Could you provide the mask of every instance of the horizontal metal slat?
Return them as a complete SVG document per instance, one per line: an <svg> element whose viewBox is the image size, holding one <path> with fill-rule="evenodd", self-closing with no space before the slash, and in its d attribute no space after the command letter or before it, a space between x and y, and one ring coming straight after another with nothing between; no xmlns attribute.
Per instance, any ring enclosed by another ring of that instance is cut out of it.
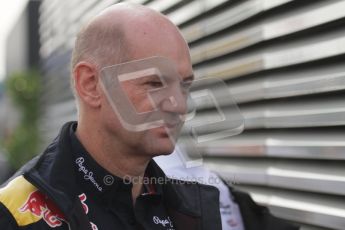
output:
<svg viewBox="0 0 345 230"><path fill-rule="evenodd" d="M279 67L292 65L326 58L344 54L345 52L345 37L341 36L341 37L309 45L304 48L300 47L289 50L285 52L274 52L269 55L265 56L265 67L268 69L278 68Z"/></svg>
<svg viewBox="0 0 345 230"><path fill-rule="evenodd" d="M226 54L230 53L263 41L264 41L264 32L262 28L258 27L251 29L247 30L241 33L237 33L234 35L231 34L230 36L221 37L212 41L200 44L191 48L191 52L192 64L196 64L206 60Z"/></svg>
<svg viewBox="0 0 345 230"><path fill-rule="evenodd" d="M245 1L233 8L229 9L217 14L211 18L207 18L189 26L183 29L182 30L183 34L190 43L200 38L211 34L221 30L228 27L232 26L253 16L261 12L269 10L287 3L293 0L264 0L266 1L258 0L252 0L250 1Z"/></svg>
<svg viewBox="0 0 345 230"><path fill-rule="evenodd" d="M298 15L288 17L287 19L279 20L273 22L268 24L264 28L264 36L267 40L278 37L293 33L317 26L344 18L345 16L344 10L345 10L345 1L325 1L328 5L323 4L317 8Z"/></svg>
<svg viewBox="0 0 345 230"><path fill-rule="evenodd" d="M317 68L307 71L302 71L290 73L283 73L266 76L264 76L258 79L252 79L242 82L229 83L230 90L237 103L250 102L267 99L315 94L327 92L333 92L345 89L345 67L336 68L334 65L328 68L328 71L322 71Z"/></svg>
<svg viewBox="0 0 345 230"><path fill-rule="evenodd" d="M341 1L332 4L328 6L322 6L312 11L308 11L300 15L294 15L271 23L255 25L244 31L238 32L224 36L197 46L194 46L191 50L191 54L193 63L197 63L215 57L236 51L254 44L276 38L293 33L334 21L345 17L345 2Z"/></svg>
<svg viewBox="0 0 345 230"><path fill-rule="evenodd" d="M344 54L345 52L345 37L339 37L334 39L307 45L305 45L288 49L260 54L251 54L238 60L228 62L226 60L204 67L195 67L195 73L197 77L216 77L225 79L229 79L264 70L272 69L319 60Z"/></svg>
<svg viewBox="0 0 345 230"><path fill-rule="evenodd" d="M138 4L145 4L143 5L148 4L146 3L150 1L148 0L131 0L128 2L132 2Z"/></svg>
<svg viewBox="0 0 345 230"><path fill-rule="evenodd" d="M315 194L293 192L262 188L257 188L245 186L236 186L239 188L249 192L255 201L269 207L273 214L280 217L294 221L308 224L318 226L340 230L343 230L345 225L345 200L341 198L327 196Z"/></svg>
<svg viewBox="0 0 345 230"><path fill-rule="evenodd" d="M245 118L245 129L270 128L281 128L304 127L311 127L334 126L345 125L345 100L335 100L329 101L320 99L319 102L302 101L302 100L290 103L287 102L283 103L275 103L264 106L241 108L241 110Z"/></svg>
<svg viewBox="0 0 345 230"><path fill-rule="evenodd" d="M345 144L343 141L344 137L343 133L338 132L325 132L316 130L307 132L308 131L286 131L283 133L279 134L268 131L255 134L250 134L246 133L228 138L198 144L199 148L205 156L218 157L269 157L280 158L326 160L345 160Z"/></svg>
<svg viewBox="0 0 345 230"><path fill-rule="evenodd" d="M300 230L333 230L330 228L320 227L308 225L302 224L300 224Z"/></svg>
<svg viewBox="0 0 345 230"><path fill-rule="evenodd" d="M206 12L211 9L218 6L227 1L228 0L214 0L212 1L201 0L197 1L194 1L188 4L182 8L175 11L167 15L174 24L179 25L186 22L199 15L202 13Z"/></svg>
<svg viewBox="0 0 345 230"><path fill-rule="evenodd" d="M168 0L170 1L162 0L157 0L147 4L147 6L157 11L163 12L169 9L175 5L176 5L184 0Z"/></svg>
<svg viewBox="0 0 345 230"><path fill-rule="evenodd" d="M345 196L345 162L342 164L326 164L323 162L311 163L313 162L287 162L274 160L256 161L254 162L250 159L211 159L204 159L205 165L211 170L216 172L227 181L239 184L248 184L273 187L284 188L294 190L339 195Z"/></svg>
<svg viewBox="0 0 345 230"><path fill-rule="evenodd" d="M279 128L315 127L336 126L345 126L345 101L337 97L332 98L324 98L317 101L301 100L286 102L270 102L258 105L247 105L239 107L244 118L245 129ZM216 104L213 110L205 111L197 111L196 115L191 122L191 124L196 126L201 124L214 123L218 121L224 120L223 115L223 111L227 107L223 104L220 108L218 104ZM200 127L200 132L204 133L213 132L209 130L209 127ZM229 120L228 122L238 123L239 116L237 116L237 112L236 110L234 120ZM230 100L230 106L233 106Z"/></svg>

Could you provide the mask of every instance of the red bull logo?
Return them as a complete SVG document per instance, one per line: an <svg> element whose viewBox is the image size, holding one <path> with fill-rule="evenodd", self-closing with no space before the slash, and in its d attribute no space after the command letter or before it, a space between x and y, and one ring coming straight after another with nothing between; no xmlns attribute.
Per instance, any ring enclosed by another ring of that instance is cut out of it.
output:
<svg viewBox="0 0 345 230"><path fill-rule="evenodd" d="M43 218L44 220L49 226L54 228L62 225L63 222L67 223L62 213L61 212L51 200L44 194L37 190L33 192L32 192L25 203L24 204L19 210L21 212L27 212L27 211L31 212L35 216Z"/></svg>
<svg viewBox="0 0 345 230"><path fill-rule="evenodd" d="M61 226L64 223L68 224L62 212L58 208L48 197L48 196L40 192L41 191L36 190L30 194L26 201L19 210L19 211L23 213L25 212L29 212L38 217L42 218L49 226L53 228ZM88 206L85 202L87 198L84 193L78 196L80 200L83 208L86 214L89 212ZM93 230L97 230L98 229L96 225L90 222Z"/></svg>

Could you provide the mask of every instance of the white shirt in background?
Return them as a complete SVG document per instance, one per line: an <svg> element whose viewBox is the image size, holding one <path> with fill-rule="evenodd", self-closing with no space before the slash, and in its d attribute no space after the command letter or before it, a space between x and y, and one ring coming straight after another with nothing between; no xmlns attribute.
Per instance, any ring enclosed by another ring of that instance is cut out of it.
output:
<svg viewBox="0 0 345 230"><path fill-rule="evenodd" d="M238 205L233 201L232 196L229 189L217 175L206 168L201 166L186 168L179 155L175 150L173 153L167 156L161 156L153 158L162 169L168 177L187 181L196 181L200 183L209 185L217 187L220 192L220 209L222 224L222 230L244 230L244 226Z"/></svg>

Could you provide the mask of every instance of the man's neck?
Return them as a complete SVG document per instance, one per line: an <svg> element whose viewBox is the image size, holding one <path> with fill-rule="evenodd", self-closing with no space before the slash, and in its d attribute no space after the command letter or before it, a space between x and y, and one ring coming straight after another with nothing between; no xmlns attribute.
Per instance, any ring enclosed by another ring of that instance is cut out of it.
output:
<svg viewBox="0 0 345 230"><path fill-rule="evenodd" d="M135 203L136 198L141 194L142 190L142 183L141 179L143 178L148 164L150 159L146 157L141 157L136 154L132 154L128 152L119 151L119 145L115 142L109 143L105 143L107 139L98 134L94 135L90 134L87 130L83 130L83 127L78 125L76 132L77 137L84 147L96 162L105 169L112 174L125 180L131 180L133 184L132 193L133 203Z"/></svg>

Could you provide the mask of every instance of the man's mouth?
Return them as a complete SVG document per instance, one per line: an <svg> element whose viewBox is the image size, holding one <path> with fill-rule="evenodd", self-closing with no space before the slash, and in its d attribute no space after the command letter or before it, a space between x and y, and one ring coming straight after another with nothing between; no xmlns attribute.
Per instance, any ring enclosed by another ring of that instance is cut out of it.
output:
<svg viewBox="0 0 345 230"><path fill-rule="evenodd" d="M158 128L159 132L162 137L169 137L175 139L179 129L181 127L181 123L179 122L175 123L164 123L164 126L162 126Z"/></svg>

